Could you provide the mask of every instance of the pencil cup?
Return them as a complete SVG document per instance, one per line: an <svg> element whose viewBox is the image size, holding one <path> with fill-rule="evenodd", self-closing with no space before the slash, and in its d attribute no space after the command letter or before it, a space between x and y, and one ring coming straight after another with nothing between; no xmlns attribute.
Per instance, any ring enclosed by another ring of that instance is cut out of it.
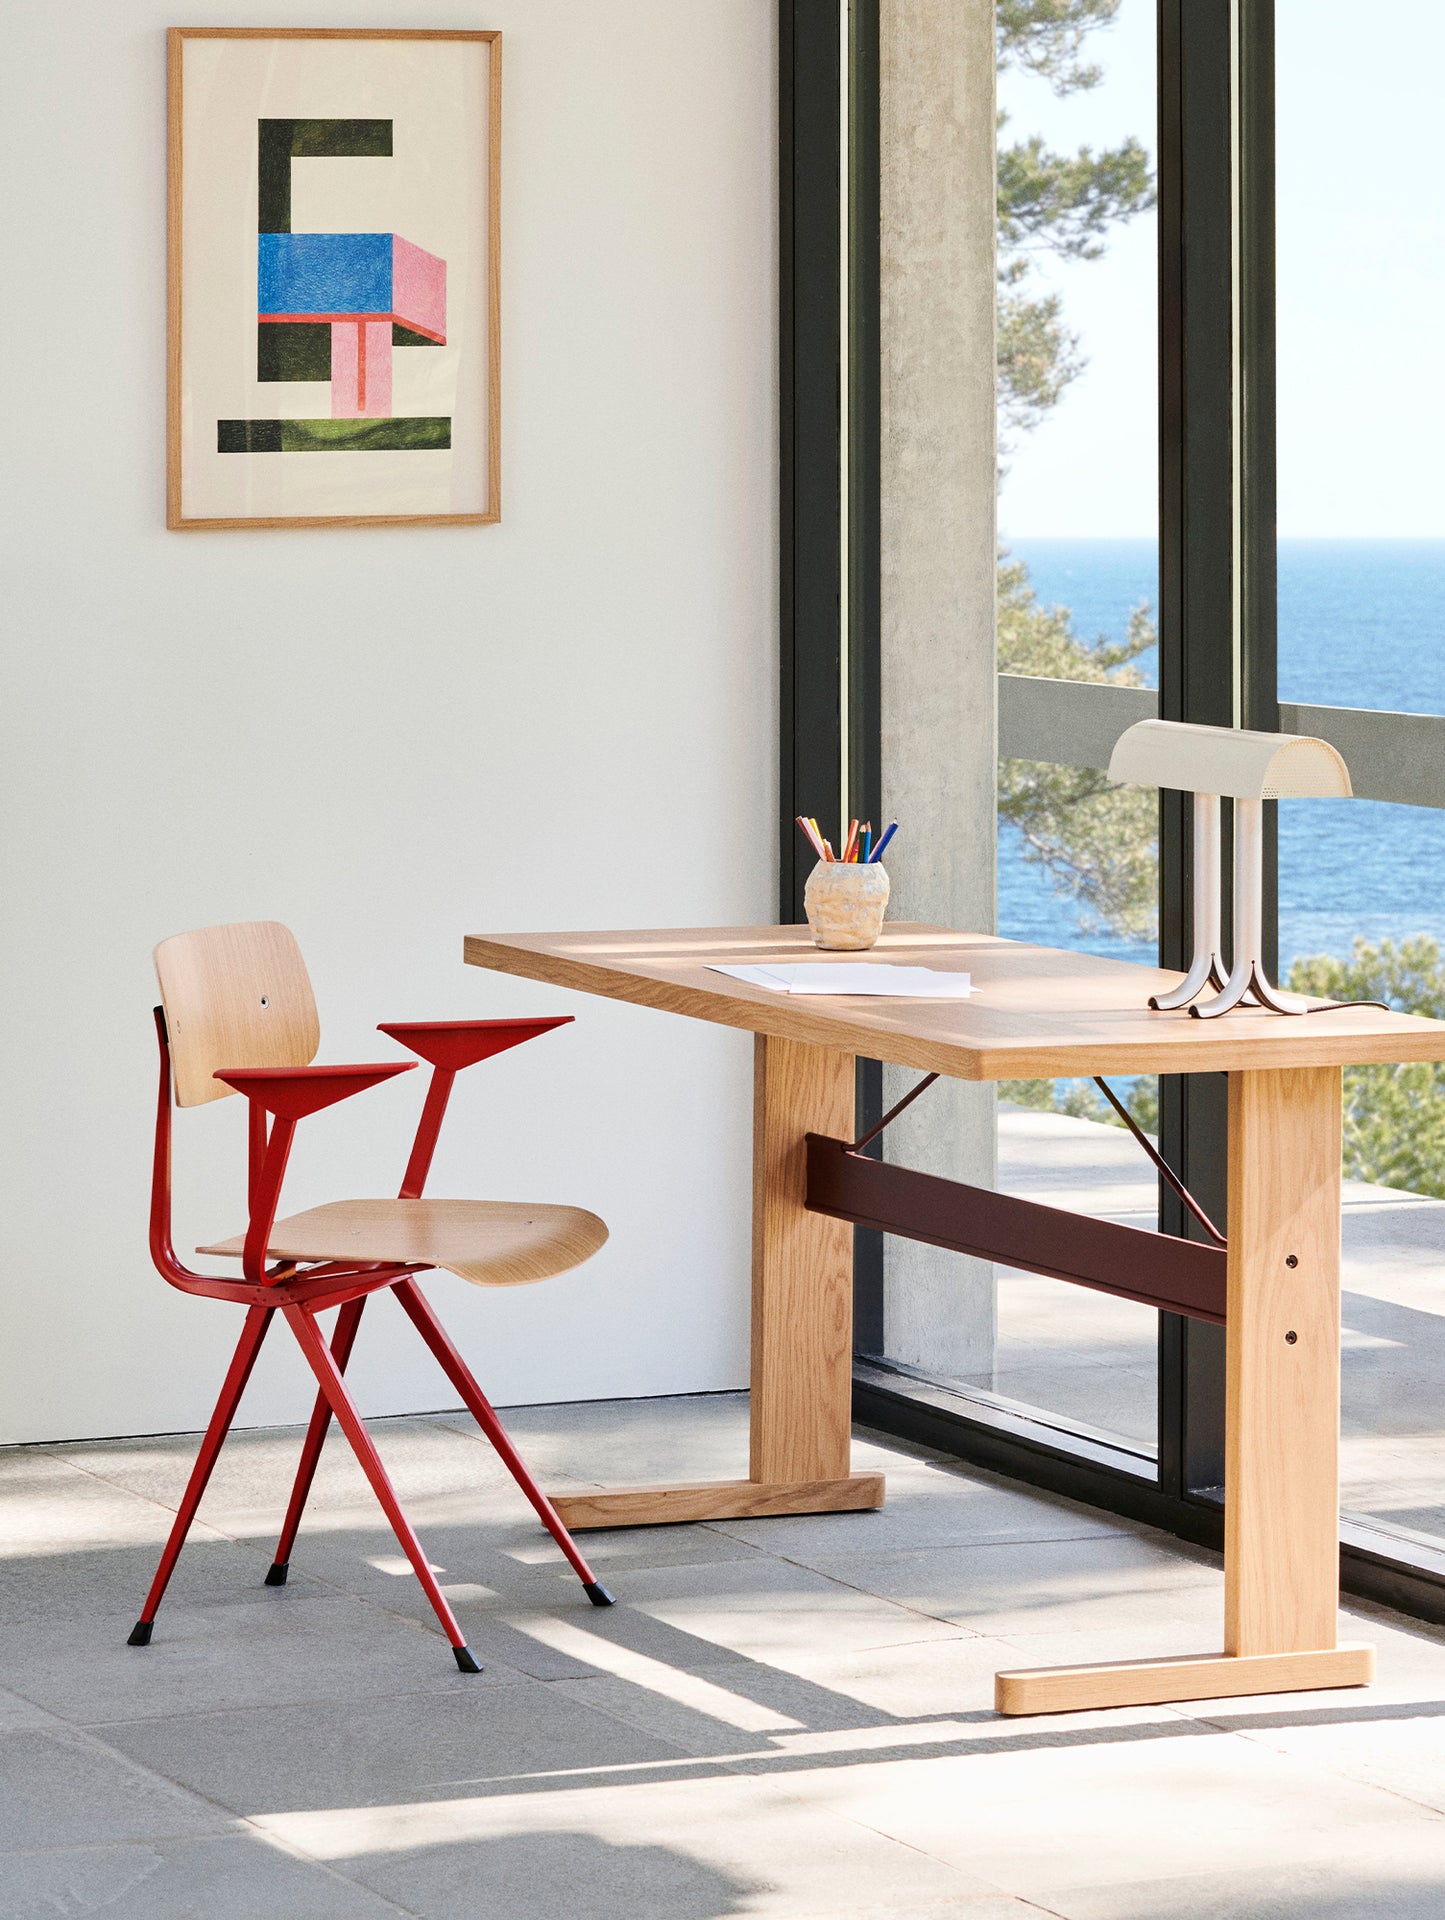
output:
<svg viewBox="0 0 1445 1920"><path fill-rule="evenodd" d="M874 946L882 927L890 889L888 873L877 863L818 862L805 885L805 910L817 947L832 950L862 950Z"/></svg>

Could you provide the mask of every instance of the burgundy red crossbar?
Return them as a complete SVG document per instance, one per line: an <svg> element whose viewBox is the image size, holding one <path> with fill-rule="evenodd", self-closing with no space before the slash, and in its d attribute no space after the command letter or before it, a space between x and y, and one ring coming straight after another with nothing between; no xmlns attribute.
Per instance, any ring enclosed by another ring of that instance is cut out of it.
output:
<svg viewBox="0 0 1445 1920"><path fill-rule="evenodd" d="M1083 1215L887 1164L858 1152L842 1140L811 1133L807 1135L806 1207L836 1218L1071 1283L1219 1325L1225 1323L1226 1255L1222 1248Z"/></svg>

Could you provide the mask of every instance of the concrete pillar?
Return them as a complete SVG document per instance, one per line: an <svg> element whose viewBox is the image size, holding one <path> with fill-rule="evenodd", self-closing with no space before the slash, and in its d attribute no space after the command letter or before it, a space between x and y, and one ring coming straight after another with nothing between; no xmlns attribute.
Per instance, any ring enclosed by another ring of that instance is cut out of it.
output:
<svg viewBox="0 0 1445 1920"><path fill-rule="evenodd" d="M996 697L995 68L993 0L881 0L882 510L882 731L884 812L902 823L887 862L893 884L892 916L989 931L996 925ZM945 1375L992 1376L995 1316L992 1268L956 1255L894 1238L885 1244L885 1350L889 1358ZM996 1162L993 1089L948 1080L935 1086L885 1136L889 1159L978 1184L992 1184ZM886 1069L885 1104L897 1099L917 1075Z"/></svg>

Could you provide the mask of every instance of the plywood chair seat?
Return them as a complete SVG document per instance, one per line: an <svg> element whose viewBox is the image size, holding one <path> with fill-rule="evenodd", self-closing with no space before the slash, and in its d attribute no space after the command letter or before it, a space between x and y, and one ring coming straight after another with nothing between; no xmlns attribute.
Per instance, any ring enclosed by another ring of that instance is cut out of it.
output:
<svg viewBox="0 0 1445 1920"><path fill-rule="evenodd" d="M268 1258L373 1264L398 1263L447 1269L473 1284L506 1287L540 1281L583 1263L607 1241L608 1231L602 1220L588 1211L570 1206L488 1201L419 1198L413 1199L362 1199L329 1203L274 1222L266 1247ZM205 1255L241 1257L245 1233L196 1250Z"/></svg>

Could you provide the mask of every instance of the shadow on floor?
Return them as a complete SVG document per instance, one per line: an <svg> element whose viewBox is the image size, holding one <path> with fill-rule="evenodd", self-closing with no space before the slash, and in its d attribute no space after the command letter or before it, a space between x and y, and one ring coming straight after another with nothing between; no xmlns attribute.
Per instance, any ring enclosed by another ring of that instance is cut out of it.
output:
<svg viewBox="0 0 1445 1920"><path fill-rule="evenodd" d="M335 1859L332 1865L360 1876L371 1887L406 1909L409 1895L420 1892L422 1912L450 1909L515 1920L638 1920L723 1920L751 1909L754 1889L668 1846L615 1844L582 1831L555 1830L480 1837L389 1854Z"/></svg>

